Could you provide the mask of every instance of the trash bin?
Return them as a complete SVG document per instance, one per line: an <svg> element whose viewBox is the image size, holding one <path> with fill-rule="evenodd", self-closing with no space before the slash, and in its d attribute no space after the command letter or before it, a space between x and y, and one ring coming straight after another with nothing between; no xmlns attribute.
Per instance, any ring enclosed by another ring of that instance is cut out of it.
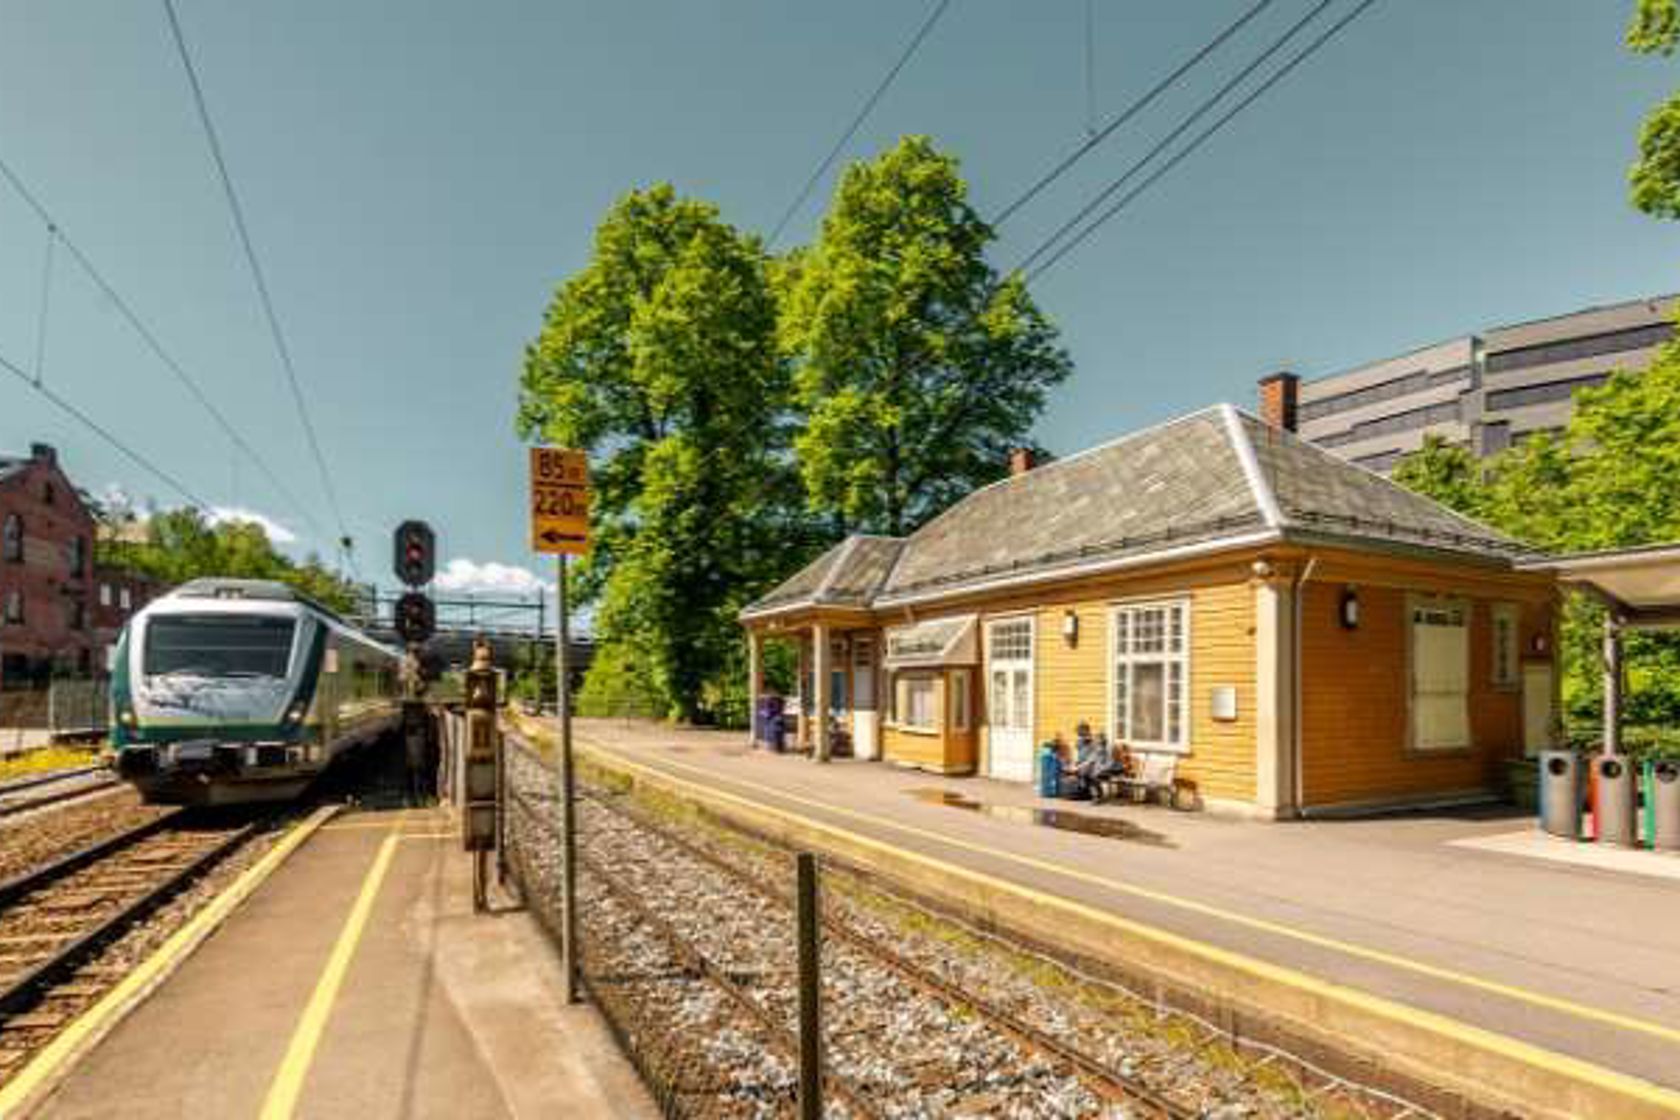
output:
<svg viewBox="0 0 1680 1120"><path fill-rule="evenodd" d="M783 699L779 696L765 696L760 698L754 716L754 742L770 748L775 737L773 729L782 716L784 705Z"/></svg>
<svg viewBox="0 0 1680 1120"><path fill-rule="evenodd" d="M1568 750L1541 751L1539 758L1539 794L1540 823L1544 832L1574 840L1580 839L1581 823L1581 769L1579 756Z"/></svg>
<svg viewBox="0 0 1680 1120"><path fill-rule="evenodd" d="M1637 846L1636 826L1637 782L1635 770L1625 755L1598 754L1592 758L1594 822L1598 842L1627 847Z"/></svg>
<svg viewBox="0 0 1680 1120"><path fill-rule="evenodd" d="M1040 797L1053 798L1060 796L1061 778L1061 757L1053 744L1047 742L1041 746L1038 756L1038 792Z"/></svg>
<svg viewBox="0 0 1680 1120"><path fill-rule="evenodd" d="M789 717L785 711L778 710L775 714L768 717L766 721L767 733L765 743L766 748L777 753L783 753L786 748L786 733Z"/></svg>
<svg viewBox="0 0 1680 1120"><path fill-rule="evenodd" d="M1665 759L1646 763L1646 787L1647 839L1653 849L1672 851L1680 850L1680 761Z"/></svg>

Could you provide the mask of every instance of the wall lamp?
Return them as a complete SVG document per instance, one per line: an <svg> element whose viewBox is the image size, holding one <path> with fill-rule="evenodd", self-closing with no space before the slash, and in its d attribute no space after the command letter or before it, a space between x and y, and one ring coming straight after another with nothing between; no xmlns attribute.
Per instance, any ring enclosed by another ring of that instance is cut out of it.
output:
<svg viewBox="0 0 1680 1120"><path fill-rule="evenodd" d="M1339 599L1338 608L1338 620L1342 628L1348 630L1356 630L1360 623L1360 602L1357 590L1351 586L1343 589Z"/></svg>
<svg viewBox="0 0 1680 1120"><path fill-rule="evenodd" d="M1077 645L1079 629L1079 618L1075 611L1069 609L1064 612L1061 630L1065 641L1070 647Z"/></svg>

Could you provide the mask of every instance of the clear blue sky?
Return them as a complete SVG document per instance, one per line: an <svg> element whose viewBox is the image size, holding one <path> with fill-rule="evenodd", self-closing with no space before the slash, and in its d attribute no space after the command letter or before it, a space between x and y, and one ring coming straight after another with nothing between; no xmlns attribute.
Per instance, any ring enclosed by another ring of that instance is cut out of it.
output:
<svg viewBox="0 0 1680 1120"><path fill-rule="evenodd" d="M521 354L557 281L584 264L594 223L619 192L661 179L718 203L729 221L766 232L929 8L906 0L414 4L341 0L267 4L178 0L179 9L367 573L385 579L390 526L407 515L431 519L450 559L525 566L521 453L511 428ZM1680 62L1634 58L1619 43L1630 0L1379 0L1378 6L1039 283L1036 294L1059 323L1078 369L1040 422L1040 439L1060 453L1216 400L1251 403L1256 376L1285 365L1311 376L1474 328L1679 288L1680 231L1629 210L1624 176L1641 112L1680 82ZM321 503L313 472L158 2L0 0L0 152L297 493ZM957 0L858 137L850 155L870 154L903 132L926 132L962 158L979 209L992 213L1077 140L1085 126L1084 0ZM46 380L218 505L258 511L331 553L193 406L115 313L60 256L46 348ZM1096 89L1099 113L1112 113L1235 15L1242 3L1097 0ZM1283 0L1192 89L1128 128L1004 229L996 260L1008 266L1140 150L1307 0ZM160 487L9 378L0 378L0 451L53 441L80 483L169 498ZM44 230L0 184L0 355L33 363ZM827 183L789 231L808 237L827 193Z"/></svg>

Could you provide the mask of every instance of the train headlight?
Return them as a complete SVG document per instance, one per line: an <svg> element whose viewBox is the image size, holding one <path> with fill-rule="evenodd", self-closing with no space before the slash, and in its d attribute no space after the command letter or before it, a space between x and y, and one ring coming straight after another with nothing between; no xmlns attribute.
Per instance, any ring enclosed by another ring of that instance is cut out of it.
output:
<svg viewBox="0 0 1680 1120"><path fill-rule="evenodd" d="M285 718L286 722L294 724L301 723L306 714L306 706L301 703L296 703L290 707L286 713Z"/></svg>
<svg viewBox="0 0 1680 1120"><path fill-rule="evenodd" d="M132 709L124 708L120 710L118 718L121 725L126 728L132 730L137 726L137 718Z"/></svg>

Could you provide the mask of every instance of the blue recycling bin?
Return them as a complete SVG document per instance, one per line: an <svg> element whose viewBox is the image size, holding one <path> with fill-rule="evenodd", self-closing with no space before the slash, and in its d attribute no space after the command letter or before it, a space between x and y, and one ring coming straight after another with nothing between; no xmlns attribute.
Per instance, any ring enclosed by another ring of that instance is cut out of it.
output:
<svg viewBox="0 0 1680 1120"><path fill-rule="evenodd" d="M753 738L755 743L775 749L779 749L780 737L779 725L784 712L784 700L778 696L766 696L760 698L753 714Z"/></svg>
<svg viewBox="0 0 1680 1120"><path fill-rule="evenodd" d="M1047 798L1058 798L1061 794L1061 783L1062 771L1060 755L1052 744L1047 743L1041 746L1037 759L1038 779L1037 783L1039 796Z"/></svg>

